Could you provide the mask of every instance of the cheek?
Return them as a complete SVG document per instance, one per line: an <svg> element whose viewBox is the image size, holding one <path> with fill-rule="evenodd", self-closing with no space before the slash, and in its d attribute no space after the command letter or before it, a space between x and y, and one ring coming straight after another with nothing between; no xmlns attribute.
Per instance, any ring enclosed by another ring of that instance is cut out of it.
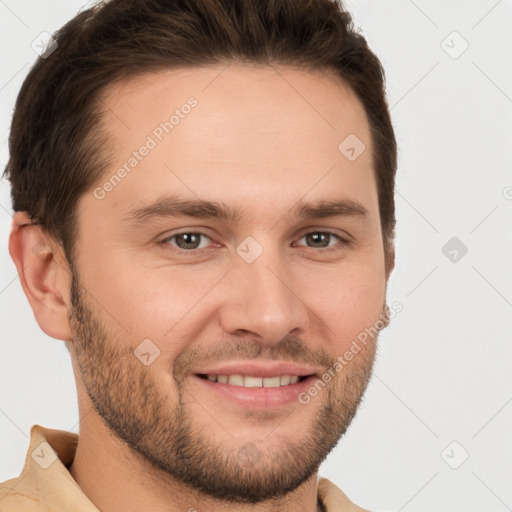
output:
<svg viewBox="0 0 512 512"><path fill-rule="evenodd" d="M385 299L385 283L383 271L378 267L371 269L367 267L348 266L344 268L340 268L338 272L329 271L328 275L321 276L318 272L310 276L315 285L303 289L302 293L304 297L308 297L307 304L314 312L319 320L323 322L328 328L326 332L331 334L336 333L338 340L345 342L350 341L367 328L374 325L382 311Z"/></svg>
<svg viewBox="0 0 512 512"><path fill-rule="evenodd" d="M149 268L128 262L124 264L118 264L108 280L105 267L91 278L96 284L98 302L136 339L152 338L156 340L164 338L172 338L174 333L182 332L189 323L189 318L197 317L198 313L207 302L203 300L208 291L212 289L226 271L218 268L193 269L184 265L176 267L163 266Z"/></svg>

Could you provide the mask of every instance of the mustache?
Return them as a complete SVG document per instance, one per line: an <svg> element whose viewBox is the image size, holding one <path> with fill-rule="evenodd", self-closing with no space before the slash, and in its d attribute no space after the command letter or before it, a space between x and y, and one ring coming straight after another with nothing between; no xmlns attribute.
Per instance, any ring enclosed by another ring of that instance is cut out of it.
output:
<svg viewBox="0 0 512 512"><path fill-rule="evenodd" d="M317 346L313 348L297 337L288 336L273 344L247 339L228 340L218 345L207 347L193 347L186 350L175 359L173 366L174 377L178 380L185 376L193 365L203 362L214 363L235 360L284 360L302 364L312 365L319 368L326 369L332 366L336 360L322 347Z"/></svg>

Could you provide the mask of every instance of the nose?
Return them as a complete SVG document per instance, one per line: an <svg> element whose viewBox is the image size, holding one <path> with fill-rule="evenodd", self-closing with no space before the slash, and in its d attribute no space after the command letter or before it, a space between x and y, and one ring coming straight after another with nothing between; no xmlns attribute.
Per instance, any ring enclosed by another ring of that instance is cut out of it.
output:
<svg viewBox="0 0 512 512"><path fill-rule="evenodd" d="M236 262L235 266L228 279L224 284L223 302L220 312L220 321L225 332L240 336L248 336L248 334L272 345L287 335L301 335L307 330L309 319L309 312L305 302L307 298L300 296L300 286L296 275L291 271L289 266L278 257L274 258L264 252L256 261L249 263L242 260Z"/></svg>

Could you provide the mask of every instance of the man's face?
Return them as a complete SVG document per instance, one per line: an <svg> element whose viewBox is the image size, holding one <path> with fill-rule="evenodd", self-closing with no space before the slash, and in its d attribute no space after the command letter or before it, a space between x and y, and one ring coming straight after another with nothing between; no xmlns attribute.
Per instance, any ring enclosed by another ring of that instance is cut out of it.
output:
<svg viewBox="0 0 512 512"><path fill-rule="evenodd" d="M306 73L286 68L258 67L231 64L147 75L112 88L104 98L105 124L114 142L113 163L103 178L79 203L79 228L72 293L73 309L69 319L75 336L69 346L78 364L77 384L83 389L108 428L129 444L146 467L218 498L252 502L286 494L311 477L348 427L367 385L374 359L376 339L370 339L342 370L334 364L361 332L375 324L385 305L386 276L369 126L362 106L353 94L330 74ZM359 205L366 213L349 210L337 215L299 216L298 205L318 207L321 203L346 200ZM238 216L214 216L212 208L187 210L187 215L168 215L173 200L215 202ZM354 152L339 144L352 133L367 147L356 146ZM313 394L308 391L330 370L330 376ZM212 375L240 375L225 383ZM157 202L160 207L148 213L139 211Z"/></svg>

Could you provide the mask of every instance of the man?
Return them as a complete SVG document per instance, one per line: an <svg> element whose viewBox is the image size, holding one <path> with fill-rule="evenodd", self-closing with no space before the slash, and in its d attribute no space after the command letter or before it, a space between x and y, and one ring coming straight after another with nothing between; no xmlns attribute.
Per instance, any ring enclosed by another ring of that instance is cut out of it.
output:
<svg viewBox="0 0 512 512"><path fill-rule="evenodd" d="M349 427L370 379L380 330L390 321L385 292L394 263L394 179L396 168L396 144L386 102L382 68L342 5L328 0L190 0L112 0L80 13L60 30L26 78L16 104L10 135L10 158L6 170L12 186L14 217L9 247L25 293L43 332L66 343L76 379L80 420L79 435L34 425L23 474L0 485L0 510L102 511L106 512L202 510L271 511L362 511L327 478L318 478L319 466Z"/></svg>

